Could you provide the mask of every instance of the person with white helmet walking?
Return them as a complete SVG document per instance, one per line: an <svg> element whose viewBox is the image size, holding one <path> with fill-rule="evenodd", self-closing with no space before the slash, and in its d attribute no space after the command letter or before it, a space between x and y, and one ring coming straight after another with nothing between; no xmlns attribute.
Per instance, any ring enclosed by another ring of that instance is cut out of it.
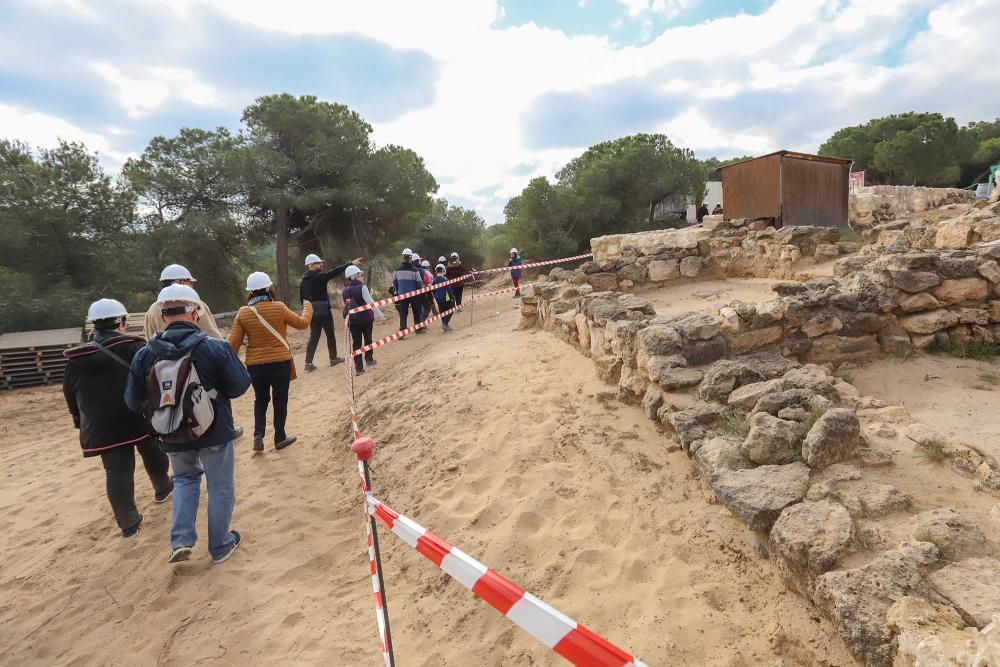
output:
<svg viewBox="0 0 1000 667"><path fill-rule="evenodd" d="M160 283L161 289L173 284L179 284L193 287L196 280L187 268L178 264L170 264L163 269L160 275ZM155 333L162 331L167 327L156 304L154 302L150 307L145 316L144 333L147 340L151 339ZM223 338L216 324L213 314L206 303L200 302L200 318L197 324L200 329L213 338Z"/></svg>
<svg viewBox="0 0 1000 667"><path fill-rule="evenodd" d="M522 270L517 268L513 268L510 273L515 290L513 297L517 299L520 295L520 290L519 285L522 274ZM506 266L513 267L521 266L523 262L522 258L516 248L511 248L509 255L511 256Z"/></svg>
<svg viewBox="0 0 1000 667"><path fill-rule="evenodd" d="M169 563L188 560L197 539L196 524L202 476L206 477L208 496L208 551L216 564L229 559L241 543L242 535L230 527L235 501L234 429L231 400L244 394L251 384L250 375L228 343L208 336L197 327L201 299L191 286L175 284L162 289L156 302L168 327L151 339L133 358L125 391L125 400L130 409L142 413L149 428L155 432L170 460L173 472L174 494Z"/></svg>
<svg viewBox="0 0 1000 667"><path fill-rule="evenodd" d="M134 492L135 451L139 452L154 490L154 501L160 503L165 502L173 492L167 457L148 433L147 427L142 417L129 409L123 398L132 358L145 344L143 339L125 334L126 308L119 301L105 298L91 304L86 318L94 324L95 334L92 342L66 351L67 362L63 384L63 393L75 426L80 432L80 442L84 457L100 456L105 470L106 492L123 539L129 539L138 534L143 518L136 506Z"/></svg>
<svg viewBox="0 0 1000 667"><path fill-rule="evenodd" d="M407 248L402 251L402 263L394 270L392 284L393 294L397 296L420 289L424 286L422 271L419 266L414 264L414 254L411 249ZM418 324L423 321L422 295L417 295L400 301L396 303L396 308L399 315L400 331L407 328L408 311L412 310L414 318L414 324Z"/></svg>
<svg viewBox="0 0 1000 667"><path fill-rule="evenodd" d="M327 286L330 280L342 275L350 265L358 266L363 259L357 258L350 262L324 271L324 260L315 254L309 254L305 259L306 270L302 276L300 284L300 298L303 304L307 301L311 302L313 309L313 316L311 321L310 336L306 349L305 370L310 372L316 369L313 360L321 333L326 335L330 366L343 362L343 358L337 356L337 348L334 324Z"/></svg>
<svg viewBox="0 0 1000 667"><path fill-rule="evenodd" d="M425 320L433 314L434 316L438 315L437 305L433 292L427 292L424 305ZM431 272L429 260L421 260L421 267L425 286L432 284L434 280L434 276Z"/></svg>
<svg viewBox="0 0 1000 667"><path fill-rule="evenodd" d="M375 303L370 292L364 282L364 273L360 268L353 266L346 269L345 276L349 281L342 294L344 303L344 315L348 317L348 322L352 340L352 350L356 352L364 346L372 343L374 320L377 318L384 322L386 317L378 306L358 313L348 314L350 310L362 305ZM355 374L360 375L365 372L361 354L353 357L355 365ZM373 350L369 350L363 355L369 367L377 364L374 358Z"/></svg>
<svg viewBox="0 0 1000 667"><path fill-rule="evenodd" d="M452 252L446 267L446 278L450 280L464 276L469 273L457 252ZM455 297L456 305L462 305L464 286L464 281L460 281L452 286L453 292Z"/></svg>
<svg viewBox="0 0 1000 667"><path fill-rule="evenodd" d="M245 338L247 345L245 360L255 394L253 452L258 453L264 450L263 438L265 434L268 405L273 402L274 447L280 450L296 442L296 436L289 437L285 430L290 382L295 379L297 374L287 338L287 326L302 330L309 326L313 315L312 302L304 301L301 315L294 312L278 300L270 277L261 271L248 275L246 287L248 294L247 306L241 308L235 316L228 343L238 355Z"/></svg>

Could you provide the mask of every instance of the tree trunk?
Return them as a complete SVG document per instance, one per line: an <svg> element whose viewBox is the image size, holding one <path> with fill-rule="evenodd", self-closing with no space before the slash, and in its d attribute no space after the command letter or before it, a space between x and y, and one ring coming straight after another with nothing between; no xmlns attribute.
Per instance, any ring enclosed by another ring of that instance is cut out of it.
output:
<svg viewBox="0 0 1000 667"><path fill-rule="evenodd" d="M288 249L289 240L288 231L288 225L291 214L290 209L283 208L275 210L276 236L277 293L279 300L285 303L289 302L290 289L289 280Z"/></svg>

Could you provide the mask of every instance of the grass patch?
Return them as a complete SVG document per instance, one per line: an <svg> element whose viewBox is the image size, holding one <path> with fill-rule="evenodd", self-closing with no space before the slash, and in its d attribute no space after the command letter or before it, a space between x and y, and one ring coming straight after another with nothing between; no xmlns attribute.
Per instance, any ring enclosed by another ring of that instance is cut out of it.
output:
<svg viewBox="0 0 1000 667"><path fill-rule="evenodd" d="M854 229L849 229L842 232L838 238L838 242L860 243L864 243L864 239L858 231Z"/></svg>
<svg viewBox="0 0 1000 667"><path fill-rule="evenodd" d="M915 455L926 463L937 464L942 464L952 456L952 453L948 451L948 444L943 440L935 438L918 442L915 448Z"/></svg>
<svg viewBox="0 0 1000 667"><path fill-rule="evenodd" d="M991 386L995 386L1000 385L1000 376L998 376L992 372L980 372L977 377L980 382L987 385Z"/></svg>
<svg viewBox="0 0 1000 667"><path fill-rule="evenodd" d="M926 532L920 532L913 536L918 541L927 542L933 544L938 548L939 554L939 562L947 564L957 562L957 555L955 549L951 546L944 543Z"/></svg>
<svg viewBox="0 0 1000 667"><path fill-rule="evenodd" d="M799 428L800 432L803 436L808 433L818 420L826 413L825 409L816 407L810 410L806 419L800 424Z"/></svg>
<svg viewBox="0 0 1000 667"><path fill-rule="evenodd" d="M944 336L937 336L926 350L932 353L944 353L962 359L993 360L1000 355L1000 340L974 340L963 343L954 343Z"/></svg>
<svg viewBox="0 0 1000 667"><path fill-rule="evenodd" d="M749 421L736 411L728 411L721 416L716 425L715 429L717 434L721 436L736 438L742 440L746 438L750 429Z"/></svg>
<svg viewBox="0 0 1000 667"><path fill-rule="evenodd" d="M914 361L919 355L916 349L910 345L902 345L897 347L893 352L893 356L898 359L904 361Z"/></svg>

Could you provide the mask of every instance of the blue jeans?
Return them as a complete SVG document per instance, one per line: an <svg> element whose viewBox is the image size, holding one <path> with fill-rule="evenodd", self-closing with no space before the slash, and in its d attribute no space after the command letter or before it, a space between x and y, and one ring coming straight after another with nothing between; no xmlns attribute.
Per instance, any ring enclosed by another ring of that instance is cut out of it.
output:
<svg viewBox="0 0 1000 667"><path fill-rule="evenodd" d="M172 469L174 486L173 509L173 521L171 531L171 549L183 546L193 547L197 541L196 520L200 498L202 474L207 476L209 552L213 559L223 556L230 550L235 539L230 530L230 525L235 503L234 464L234 446L231 442L199 450L168 453Z"/></svg>

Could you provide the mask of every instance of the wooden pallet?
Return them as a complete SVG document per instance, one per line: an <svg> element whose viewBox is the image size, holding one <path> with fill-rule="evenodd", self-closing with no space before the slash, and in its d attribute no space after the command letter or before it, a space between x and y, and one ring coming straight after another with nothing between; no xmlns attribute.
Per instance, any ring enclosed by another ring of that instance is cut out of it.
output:
<svg viewBox="0 0 1000 667"><path fill-rule="evenodd" d="M67 361L63 354L65 350L79 345L79 329L66 329L11 333L0 335L0 389L9 389L50 384L62 381Z"/></svg>

